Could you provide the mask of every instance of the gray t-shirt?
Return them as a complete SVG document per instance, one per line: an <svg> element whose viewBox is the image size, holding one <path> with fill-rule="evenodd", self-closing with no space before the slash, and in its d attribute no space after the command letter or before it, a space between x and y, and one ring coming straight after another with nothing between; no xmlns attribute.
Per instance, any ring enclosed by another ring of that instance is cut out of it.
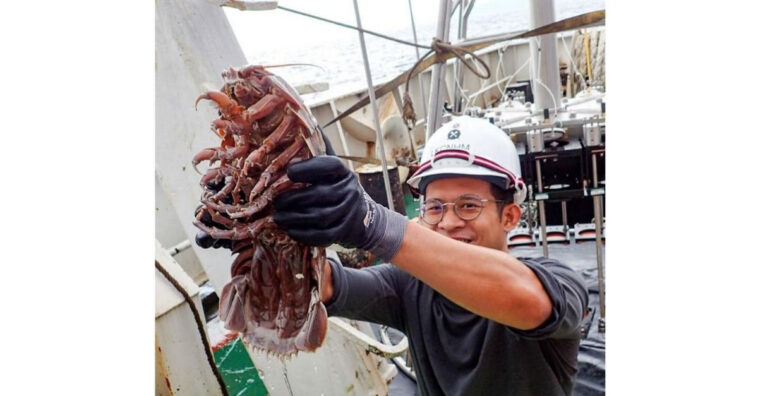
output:
<svg viewBox="0 0 758 396"><path fill-rule="evenodd" d="M571 394L577 368L577 359L580 337L580 324L588 303L588 293L579 275L565 265L551 259L541 258L518 258L537 274L552 302L553 310L549 319L538 328L526 331L514 329L477 315L459 306L406 272L390 264L384 264L360 270L345 268L330 260L335 293L327 306L328 314L387 325L405 333L408 338L413 366L417 373L419 393L423 395L554 395Z"/></svg>

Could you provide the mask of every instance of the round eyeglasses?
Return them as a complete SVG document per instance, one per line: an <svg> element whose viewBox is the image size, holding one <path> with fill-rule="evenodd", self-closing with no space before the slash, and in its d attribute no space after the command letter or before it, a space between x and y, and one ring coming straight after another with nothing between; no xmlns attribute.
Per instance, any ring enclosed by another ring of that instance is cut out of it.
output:
<svg viewBox="0 0 758 396"><path fill-rule="evenodd" d="M455 201L444 203L438 199L432 199L424 201L421 205L420 210L420 218L426 223L430 225L435 225L441 222L445 214L446 206L452 205L457 216L463 220L469 221L477 218L481 213L486 202L506 202L501 200L484 199L474 195L464 195L459 197Z"/></svg>

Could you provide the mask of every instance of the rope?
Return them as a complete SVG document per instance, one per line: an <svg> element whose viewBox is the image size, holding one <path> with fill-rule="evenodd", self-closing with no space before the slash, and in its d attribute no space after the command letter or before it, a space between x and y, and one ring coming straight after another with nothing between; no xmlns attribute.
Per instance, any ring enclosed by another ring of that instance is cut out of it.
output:
<svg viewBox="0 0 758 396"><path fill-rule="evenodd" d="M571 67L571 71L572 81L576 76L577 74L581 76L579 69L576 65L572 52L568 48L565 42L565 37L561 35L561 41L565 51L569 56L570 63ZM583 75L580 80L585 88L587 83L584 81ZM575 95L574 91L575 91L574 86L571 86L571 96ZM568 87L568 80L567 85ZM568 91L567 94L568 96Z"/></svg>
<svg viewBox="0 0 758 396"><path fill-rule="evenodd" d="M278 5L277 8L290 12L323 21L354 30L399 43L419 48L429 49L430 47L413 43L382 34L360 28L350 25L339 22L303 12Z"/></svg>
<svg viewBox="0 0 758 396"><path fill-rule="evenodd" d="M485 62L472 51L464 47L452 45L435 37L432 42L431 49L423 57L418 59L411 69L406 78L405 85L405 91L403 97L403 120L410 131L415 125L416 117L409 91L409 82L419 64L433 53L438 55L436 63L444 63L445 61L441 55L445 53L451 53L457 58L473 73L478 77L482 79L489 79L491 75L491 71ZM475 62L484 67L486 74L481 72L478 68L475 68ZM470 55L473 59L473 61L465 58L465 55Z"/></svg>
<svg viewBox="0 0 758 396"><path fill-rule="evenodd" d="M584 48L586 56L588 78L591 84L592 81L591 58L591 54L589 42L589 34L588 34L586 29L585 28L584 37Z"/></svg>
<svg viewBox="0 0 758 396"><path fill-rule="evenodd" d="M490 78L491 73L489 68L485 62L473 52L462 46L455 46L435 38L432 43L432 50L439 54L447 52L453 53L467 68L480 78L485 79ZM486 74L478 72L480 71L474 68L474 63L468 60L463 56L467 54L470 55L477 62L484 67ZM441 63L445 61L439 60L438 63Z"/></svg>
<svg viewBox="0 0 758 396"><path fill-rule="evenodd" d="M405 85L405 89L403 97L403 113L402 117L409 131L412 130L415 125L416 117L411 98L409 92L409 81L415 70L421 62L434 52L434 50L430 50L422 57L417 60L411 69L406 78Z"/></svg>
<svg viewBox="0 0 758 396"><path fill-rule="evenodd" d="M228 396L228 391L219 371L213 359L209 342L203 328L203 324L196 306L187 292L179 283L176 279L172 277L164 267L156 260L155 261L156 269L177 289L189 306L192 312L203 343L207 361L211 368L218 382L224 396Z"/></svg>

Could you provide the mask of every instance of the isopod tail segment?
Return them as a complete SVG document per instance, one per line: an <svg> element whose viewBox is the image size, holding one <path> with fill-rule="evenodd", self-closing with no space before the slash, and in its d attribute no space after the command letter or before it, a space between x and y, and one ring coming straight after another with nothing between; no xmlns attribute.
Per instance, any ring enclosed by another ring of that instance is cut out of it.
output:
<svg viewBox="0 0 758 396"><path fill-rule="evenodd" d="M298 350L313 352L321 345L326 337L326 333L328 326L328 317L325 306L318 299L318 293L314 288L312 292L313 296L310 305L308 318L301 331L295 339L295 345Z"/></svg>
<svg viewBox="0 0 758 396"><path fill-rule="evenodd" d="M244 297L247 293L248 285L244 275L233 276L231 281L223 288L219 306L219 318L224 321L225 327L230 330L239 332L244 331L246 324L244 313Z"/></svg>

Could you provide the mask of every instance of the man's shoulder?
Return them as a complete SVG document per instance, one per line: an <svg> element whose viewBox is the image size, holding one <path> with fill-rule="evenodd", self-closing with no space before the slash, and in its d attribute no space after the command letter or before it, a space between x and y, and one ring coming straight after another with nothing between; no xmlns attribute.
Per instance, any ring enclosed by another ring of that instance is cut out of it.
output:
<svg viewBox="0 0 758 396"><path fill-rule="evenodd" d="M526 265L536 273L539 278L543 278L544 274L548 273L552 275L575 284L579 288L586 289L582 275L576 270L564 262L556 259L540 256L538 257L517 257L517 259Z"/></svg>

